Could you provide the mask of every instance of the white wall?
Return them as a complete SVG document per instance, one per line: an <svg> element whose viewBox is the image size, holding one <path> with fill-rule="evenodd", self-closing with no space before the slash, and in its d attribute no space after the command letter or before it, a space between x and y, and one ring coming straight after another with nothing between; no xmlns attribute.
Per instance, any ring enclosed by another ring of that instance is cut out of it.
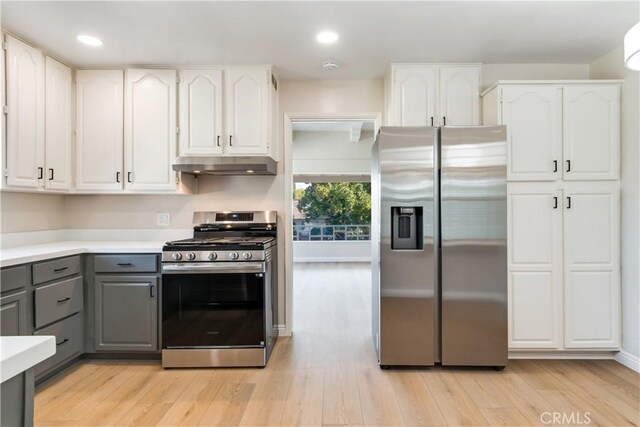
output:
<svg viewBox="0 0 640 427"><path fill-rule="evenodd" d="M10 233L61 229L65 227L65 213L64 196L60 195L44 194L22 193L2 192L0 195L0 233Z"/></svg>
<svg viewBox="0 0 640 427"><path fill-rule="evenodd" d="M621 94L621 176L622 183L621 198L621 256L622 300L622 350L640 358L640 199L640 176L639 172L640 154L640 72L628 70L623 66L623 48L619 47L593 62L590 67L590 77L598 79L607 78L624 79Z"/></svg>
<svg viewBox="0 0 640 427"><path fill-rule="evenodd" d="M574 79L589 79L589 64L482 64L482 91L497 80L551 80Z"/></svg>
<svg viewBox="0 0 640 427"><path fill-rule="evenodd" d="M293 262L371 262L371 241L297 241L293 243Z"/></svg>
<svg viewBox="0 0 640 427"><path fill-rule="evenodd" d="M294 131L292 152L293 162L293 174L298 175L351 174L366 175L370 174L371 162L371 148L374 141L373 131L362 131L361 137L358 142L350 142L350 131Z"/></svg>

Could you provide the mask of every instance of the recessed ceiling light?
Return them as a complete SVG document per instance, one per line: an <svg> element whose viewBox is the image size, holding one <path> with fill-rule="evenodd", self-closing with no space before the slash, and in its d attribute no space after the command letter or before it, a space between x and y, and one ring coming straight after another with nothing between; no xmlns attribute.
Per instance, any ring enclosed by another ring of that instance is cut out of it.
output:
<svg viewBox="0 0 640 427"><path fill-rule="evenodd" d="M255 170L251 170L249 169L245 171L250 174L255 172L253 171Z"/></svg>
<svg viewBox="0 0 640 427"><path fill-rule="evenodd" d="M328 44L335 43L338 39L339 38L337 34L337 33L330 31L324 31L317 34L316 38L318 42L324 44Z"/></svg>
<svg viewBox="0 0 640 427"><path fill-rule="evenodd" d="M92 47L101 47L104 43L99 39L95 37L87 35L77 35L77 40L82 43Z"/></svg>

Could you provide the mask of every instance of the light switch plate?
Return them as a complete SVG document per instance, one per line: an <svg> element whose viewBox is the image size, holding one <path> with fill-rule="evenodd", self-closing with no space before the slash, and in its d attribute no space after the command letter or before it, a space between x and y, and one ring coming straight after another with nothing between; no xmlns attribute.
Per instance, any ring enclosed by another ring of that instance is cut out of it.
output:
<svg viewBox="0 0 640 427"><path fill-rule="evenodd" d="M156 218L157 216L157 226L169 226L170 224L170 213L157 213Z"/></svg>

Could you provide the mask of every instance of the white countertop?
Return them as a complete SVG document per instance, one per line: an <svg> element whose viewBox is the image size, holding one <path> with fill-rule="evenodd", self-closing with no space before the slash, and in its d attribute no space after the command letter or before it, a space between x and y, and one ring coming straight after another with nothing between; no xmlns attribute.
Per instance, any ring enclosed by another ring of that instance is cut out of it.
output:
<svg viewBox="0 0 640 427"><path fill-rule="evenodd" d="M11 336L9 337L0 337L0 381L2 383L36 365L42 361L54 355L56 351L55 336Z"/></svg>
<svg viewBox="0 0 640 427"><path fill-rule="evenodd" d="M86 253L161 253L165 241L62 241L60 242L32 245L20 246L13 247L0 250L0 265L4 267L26 263L35 262L54 258Z"/></svg>

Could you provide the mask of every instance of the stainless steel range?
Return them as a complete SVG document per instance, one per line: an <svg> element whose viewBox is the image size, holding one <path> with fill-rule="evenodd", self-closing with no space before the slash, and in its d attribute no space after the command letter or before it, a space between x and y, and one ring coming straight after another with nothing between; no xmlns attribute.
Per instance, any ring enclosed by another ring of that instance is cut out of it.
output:
<svg viewBox="0 0 640 427"><path fill-rule="evenodd" d="M162 264L162 362L164 368L193 367L265 366L277 339L276 317L277 309L277 249L276 245L277 213L273 211L252 212L194 212L194 238L169 242L163 247Z"/></svg>

